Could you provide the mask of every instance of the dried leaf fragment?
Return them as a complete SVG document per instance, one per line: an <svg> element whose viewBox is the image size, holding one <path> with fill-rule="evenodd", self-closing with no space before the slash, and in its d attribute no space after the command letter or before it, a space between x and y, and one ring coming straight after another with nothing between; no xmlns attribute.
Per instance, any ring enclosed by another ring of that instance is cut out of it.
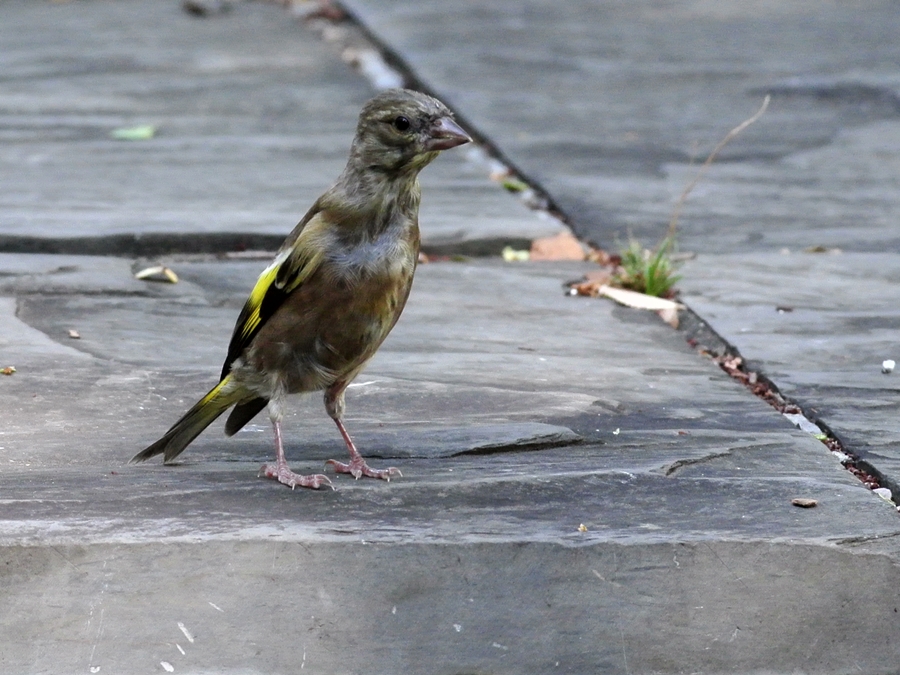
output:
<svg viewBox="0 0 900 675"><path fill-rule="evenodd" d="M530 252L526 250L517 250L510 246L505 246L501 254L505 262L527 262L530 258Z"/></svg>
<svg viewBox="0 0 900 675"><path fill-rule="evenodd" d="M588 531L588 528L583 523L579 525L577 529L579 533L580 532L583 533Z"/></svg>
<svg viewBox="0 0 900 675"><path fill-rule="evenodd" d="M153 281L166 281L170 283L178 283L179 279L175 272L169 268L164 266L159 265L146 268L138 272L134 275L135 279Z"/></svg>
<svg viewBox="0 0 900 675"><path fill-rule="evenodd" d="M6 375L8 376L13 374L16 372L16 368L13 366L7 366L0 369L0 374Z"/></svg>
<svg viewBox="0 0 900 675"><path fill-rule="evenodd" d="M608 297L618 303L633 308L650 310L654 311L667 310L677 310L683 308L683 305L674 301L663 298L625 289L605 285L598 288L598 294L604 296Z"/></svg>
<svg viewBox="0 0 900 675"><path fill-rule="evenodd" d="M502 187L508 191L513 192L523 192L529 189L528 184L513 175L502 180L501 183Z"/></svg>
<svg viewBox="0 0 900 675"><path fill-rule="evenodd" d="M802 508L813 508L817 506L818 502L816 499L806 498L794 498L791 502L793 505Z"/></svg>
<svg viewBox="0 0 900 675"><path fill-rule="evenodd" d="M663 321L673 328L677 330L679 325L678 307L675 307L659 310L658 309L657 313Z"/></svg>
<svg viewBox="0 0 900 675"><path fill-rule="evenodd" d="M156 125L139 125L141 126L117 128L110 132L110 137L115 140L134 141L150 140L155 136L156 130Z"/></svg>
<svg viewBox="0 0 900 675"><path fill-rule="evenodd" d="M584 260L586 256L585 247L570 232L564 231L554 236L535 239L532 243L530 253L530 260Z"/></svg>

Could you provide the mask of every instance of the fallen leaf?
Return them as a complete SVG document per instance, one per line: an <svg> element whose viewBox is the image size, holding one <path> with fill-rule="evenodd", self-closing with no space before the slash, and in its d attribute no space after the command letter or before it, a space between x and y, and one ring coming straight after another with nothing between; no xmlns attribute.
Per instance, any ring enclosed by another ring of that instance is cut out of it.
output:
<svg viewBox="0 0 900 675"><path fill-rule="evenodd" d="M795 498L790 502L794 505L801 508L811 508L816 507L818 503L817 500L809 498Z"/></svg>
<svg viewBox="0 0 900 675"><path fill-rule="evenodd" d="M13 366L7 366L1 369L0 370L0 374L7 375L11 375L16 372L16 368Z"/></svg>
<svg viewBox="0 0 900 675"><path fill-rule="evenodd" d="M678 330L679 322L678 307L674 307L670 308L658 310L657 313L663 321L672 327L672 328Z"/></svg>
<svg viewBox="0 0 900 675"><path fill-rule="evenodd" d="M141 126L117 128L110 133L110 137L116 140L135 141L148 140L154 138L156 131L156 125L139 125Z"/></svg>
<svg viewBox="0 0 900 675"><path fill-rule="evenodd" d="M166 281L170 283L178 283L179 279L174 271L167 267L159 265L146 268L138 272L134 275L135 279L153 281Z"/></svg>
<svg viewBox="0 0 900 675"><path fill-rule="evenodd" d="M554 236L536 239L531 243L530 260L584 260L586 256L585 247L569 232L564 231Z"/></svg>
<svg viewBox="0 0 900 675"><path fill-rule="evenodd" d="M502 187L508 191L513 192L523 192L529 188L528 184L516 177L512 176L504 179L501 182Z"/></svg>
<svg viewBox="0 0 900 675"><path fill-rule="evenodd" d="M72 339L80 339L80 335L78 331L73 329L69 329L71 330L68 330L68 336Z"/></svg>
<svg viewBox="0 0 900 675"><path fill-rule="evenodd" d="M578 529L578 531L583 533L588 531L588 529L584 524L580 524L577 529Z"/></svg>
<svg viewBox="0 0 900 675"><path fill-rule="evenodd" d="M505 262L519 262L528 261L530 258L530 252L526 250L520 250L514 249L510 246L505 246L501 254Z"/></svg>
<svg viewBox="0 0 900 675"><path fill-rule="evenodd" d="M629 307L656 311L665 310L677 310L683 308L683 305L674 301L629 290L606 285L603 285L598 290L599 295L605 296L621 304Z"/></svg>

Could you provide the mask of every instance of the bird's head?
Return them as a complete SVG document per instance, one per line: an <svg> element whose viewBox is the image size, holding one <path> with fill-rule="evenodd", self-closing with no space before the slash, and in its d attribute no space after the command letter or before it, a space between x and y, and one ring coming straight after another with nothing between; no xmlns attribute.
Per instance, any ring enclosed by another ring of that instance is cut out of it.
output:
<svg viewBox="0 0 900 675"><path fill-rule="evenodd" d="M390 89L379 94L370 100L361 110L351 157L361 163L360 168L398 174L410 173L415 174L436 157L439 152L471 141L471 139L455 121L449 109L437 99L415 91L403 89Z"/></svg>

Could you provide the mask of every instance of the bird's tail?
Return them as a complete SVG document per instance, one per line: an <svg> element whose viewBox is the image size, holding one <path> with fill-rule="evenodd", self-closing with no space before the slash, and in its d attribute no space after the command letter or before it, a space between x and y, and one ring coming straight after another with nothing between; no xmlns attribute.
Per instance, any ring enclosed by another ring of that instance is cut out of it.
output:
<svg viewBox="0 0 900 675"><path fill-rule="evenodd" d="M231 406L247 396L247 392L238 386L234 386L231 375L227 375L183 416L157 441L133 457L130 462L141 462L160 454L164 454L164 462L169 462L177 456L210 424Z"/></svg>

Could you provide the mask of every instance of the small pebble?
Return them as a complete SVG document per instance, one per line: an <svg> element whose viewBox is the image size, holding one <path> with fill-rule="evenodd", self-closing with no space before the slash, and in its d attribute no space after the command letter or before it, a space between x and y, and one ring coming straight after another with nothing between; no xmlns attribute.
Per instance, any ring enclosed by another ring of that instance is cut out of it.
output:
<svg viewBox="0 0 900 675"><path fill-rule="evenodd" d="M816 507L818 503L817 500L809 498L794 498L791 503L796 506L802 508L811 508Z"/></svg>
<svg viewBox="0 0 900 675"><path fill-rule="evenodd" d="M896 365L895 361L891 359L883 360L882 367L882 374L890 374L894 369Z"/></svg>

